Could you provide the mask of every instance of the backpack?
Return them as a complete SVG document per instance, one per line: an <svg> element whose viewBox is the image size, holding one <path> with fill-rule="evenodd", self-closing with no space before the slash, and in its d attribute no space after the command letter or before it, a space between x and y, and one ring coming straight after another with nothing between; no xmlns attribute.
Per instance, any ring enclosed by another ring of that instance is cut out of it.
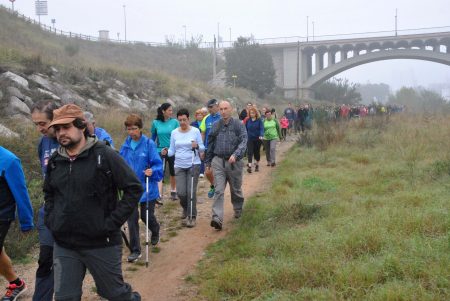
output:
<svg viewBox="0 0 450 301"><path fill-rule="evenodd" d="M238 136L239 137L241 133L240 133L237 121L236 119L233 124L233 131L235 132L236 136ZM222 118L221 118L218 120L219 124L218 132L219 134L222 130L224 126L224 123Z"/></svg>

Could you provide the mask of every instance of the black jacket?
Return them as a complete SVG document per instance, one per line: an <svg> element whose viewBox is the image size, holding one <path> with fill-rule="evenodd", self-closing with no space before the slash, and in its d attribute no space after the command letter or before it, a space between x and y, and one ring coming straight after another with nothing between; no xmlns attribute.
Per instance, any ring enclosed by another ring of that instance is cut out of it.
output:
<svg viewBox="0 0 450 301"><path fill-rule="evenodd" d="M104 154L107 158L112 175L112 181L109 180L105 172L101 169L97 169L96 159L94 153L94 146L80 153L72 163L69 157L61 155L62 146L56 156L48 166L44 184L45 202L45 224L51 231L56 243L61 246L70 249L93 249L113 246L122 244L120 228L129 218L137 206L143 192L142 186L136 174L121 156L114 150L108 147L104 148ZM124 192L121 202L116 202L118 189Z"/></svg>
<svg viewBox="0 0 450 301"><path fill-rule="evenodd" d="M243 109L239 115L239 119L242 120L244 120L247 116L248 118L248 114L247 109Z"/></svg>

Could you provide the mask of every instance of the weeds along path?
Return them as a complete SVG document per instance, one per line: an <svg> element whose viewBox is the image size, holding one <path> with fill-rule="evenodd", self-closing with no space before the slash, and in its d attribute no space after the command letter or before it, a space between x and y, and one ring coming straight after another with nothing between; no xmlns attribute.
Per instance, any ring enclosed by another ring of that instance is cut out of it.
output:
<svg viewBox="0 0 450 301"><path fill-rule="evenodd" d="M211 210L213 199L207 199L207 201L202 201L198 206L197 226L191 229L185 228L178 232L177 236L164 243L160 243L161 247L161 252L151 255L152 259L147 270L144 266L133 273L127 275L126 280L132 285L133 289L139 292L142 296L142 300L188 300L192 298L189 293L183 291L184 282L184 277L194 272L193 269L202 256L207 246L211 243L216 242L227 235L230 230L230 220L234 219L234 212L230 200L230 195L228 187L225 196L225 204L224 227L222 231L218 231L210 226ZM266 162L265 157L261 159L260 172L250 174L244 169L243 192L246 199L256 192L261 191L265 185L270 182L270 176L271 172L274 168L266 166ZM292 140L281 144L277 149L277 162L283 161L283 155L294 143ZM206 178L199 182L200 191L198 195L200 200L204 200L209 183ZM176 212L181 215L181 208Z"/></svg>

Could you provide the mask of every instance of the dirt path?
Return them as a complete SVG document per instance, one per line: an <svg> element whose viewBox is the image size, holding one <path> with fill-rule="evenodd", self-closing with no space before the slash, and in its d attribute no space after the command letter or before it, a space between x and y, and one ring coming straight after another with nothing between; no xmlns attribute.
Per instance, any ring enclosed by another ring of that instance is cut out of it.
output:
<svg viewBox="0 0 450 301"><path fill-rule="evenodd" d="M142 257L139 262L131 264L126 261L128 250L124 247L123 263L122 267L124 274L125 281L131 284L134 291L138 291L144 301L155 300L184 300L199 299L199 296L194 297L196 293L184 280L186 276L194 273L197 262L203 257L206 247L210 244L216 242L227 235L230 229L229 221L234 219L234 212L230 200L230 195L228 187L225 193L225 202L224 227L222 231L218 231L210 226L212 199L207 198L207 192L209 188L209 183L205 178L199 180L198 191L198 206L197 227L190 229L182 227L182 223L179 219L181 208L176 202L168 202L163 206L157 208L156 216L161 223L161 241L157 247L153 247L149 255L149 269L145 268L145 225L141 225L140 230L142 249ZM249 174L244 169L243 192L246 199L256 192L262 191L262 187L266 187L271 181L270 173L279 166L267 168L265 157L261 159L260 172ZM34 290L35 272L37 268L37 249L32 256L36 259L32 263L15 265L15 271L28 285L28 290L20 300L31 301ZM95 293L95 284L89 272L83 284L83 300L105 300ZM296 136L291 136L288 142L277 145L277 162L283 161L284 153L294 144L293 138ZM5 279L0 277L0 285L7 286Z"/></svg>
<svg viewBox="0 0 450 301"><path fill-rule="evenodd" d="M155 255L150 269L143 269L133 275L133 278L129 280L132 285L134 290L138 291L142 296L143 300L180 300L185 299L179 295L184 283L184 277L190 274L193 268L201 258L208 244L213 243L226 236L230 228L228 222L234 218L234 212L230 200L229 188L225 194L225 204L224 227L222 231L218 231L210 226L212 199L199 205L199 210L202 210L201 215L197 217L197 227L190 229L183 229L176 238L164 244L162 252ZM246 199L258 191L261 191L265 184L270 182L270 176L272 167L267 167L265 163L265 159L261 160L260 172L250 174L244 171L243 190ZM290 141L289 142L281 144L277 150L277 160L282 161L284 152L292 146L294 142ZM187 300L191 297L186 296Z"/></svg>

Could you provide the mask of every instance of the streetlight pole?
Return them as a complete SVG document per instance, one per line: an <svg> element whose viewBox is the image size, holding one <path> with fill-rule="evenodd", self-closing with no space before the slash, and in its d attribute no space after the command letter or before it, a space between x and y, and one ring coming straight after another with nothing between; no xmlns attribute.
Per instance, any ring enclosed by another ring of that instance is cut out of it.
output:
<svg viewBox="0 0 450 301"><path fill-rule="evenodd" d="M396 9L395 22L395 36L397 36L397 13L398 9Z"/></svg>
<svg viewBox="0 0 450 301"><path fill-rule="evenodd" d="M185 47L186 49L186 26L183 26L185 29L184 41Z"/></svg>
<svg viewBox="0 0 450 301"><path fill-rule="evenodd" d="M235 84L237 76L236 75L232 75L232 76L234 80L234 90L235 88L236 85Z"/></svg>
<svg viewBox="0 0 450 301"><path fill-rule="evenodd" d="M126 27L126 7L127 6L123 5L124 11L124 15L125 29L125 43L127 41L126 32L127 34Z"/></svg>
<svg viewBox="0 0 450 301"><path fill-rule="evenodd" d="M231 33L231 28L229 28L230 32L230 47L232 47Z"/></svg>
<svg viewBox="0 0 450 301"><path fill-rule="evenodd" d="M307 16L307 43L309 40L309 29L308 28L309 23L308 19L309 21L309 16Z"/></svg>
<svg viewBox="0 0 450 301"><path fill-rule="evenodd" d="M312 22L313 30L313 42L314 40L314 22Z"/></svg>

